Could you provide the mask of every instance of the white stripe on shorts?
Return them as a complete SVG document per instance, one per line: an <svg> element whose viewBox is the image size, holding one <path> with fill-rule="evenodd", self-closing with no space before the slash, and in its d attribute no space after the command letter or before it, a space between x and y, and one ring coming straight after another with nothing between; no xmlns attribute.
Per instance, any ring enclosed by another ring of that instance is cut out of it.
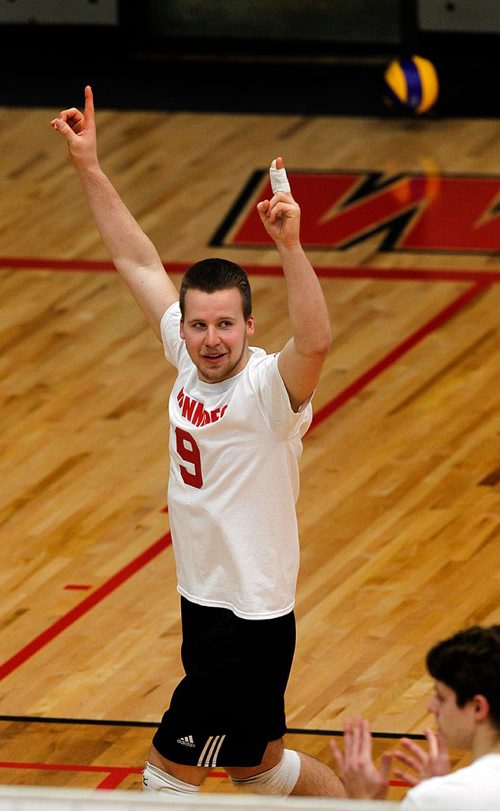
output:
<svg viewBox="0 0 500 811"><path fill-rule="evenodd" d="M213 761L211 765L214 767L217 765L217 758L221 747L223 743L226 736L222 735L219 742L213 758Z"/></svg>
<svg viewBox="0 0 500 811"><path fill-rule="evenodd" d="M204 767L213 767L217 765L217 757L226 735L220 736L211 736L208 738L202 751L197 765Z"/></svg>

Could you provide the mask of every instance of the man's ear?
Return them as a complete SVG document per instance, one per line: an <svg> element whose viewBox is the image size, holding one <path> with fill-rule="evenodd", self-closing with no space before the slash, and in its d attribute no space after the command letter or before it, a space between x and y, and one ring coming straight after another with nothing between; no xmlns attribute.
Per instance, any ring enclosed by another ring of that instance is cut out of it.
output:
<svg viewBox="0 0 500 811"><path fill-rule="evenodd" d="M184 335L183 324L184 320L182 317L179 324L179 332L181 339L184 339Z"/></svg>
<svg viewBox="0 0 500 811"><path fill-rule="evenodd" d="M484 721L488 719L490 714L490 706L487 698L481 694L477 694L472 698L474 709L474 716L476 721L480 722Z"/></svg>
<svg viewBox="0 0 500 811"><path fill-rule="evenodd" d="M251 314L247 320L246 325L246 333L247 337L249 337L253 335L255 331L254 318L253 314Z"/></svg>

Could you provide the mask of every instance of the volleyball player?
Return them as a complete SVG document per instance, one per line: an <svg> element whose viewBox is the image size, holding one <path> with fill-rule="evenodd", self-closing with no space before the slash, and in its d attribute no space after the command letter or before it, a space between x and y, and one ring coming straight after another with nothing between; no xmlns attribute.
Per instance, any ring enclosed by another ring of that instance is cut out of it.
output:
<svg viewBox="0 0 500 811"><path fill-rule="evenodd" d="M183 636L182 657L186 675L178 685L154 737L143 779L145 789L180 794L195 794L213 766L223 765L238 788L265 794L343 795L343 789L334 772L315 758L284 748L285 719L284 696L295 647L294 595L300 558L295 507L299 485L298 465L303 437L312 419L311 399L331 343L331 329L326 304L317 278L300 244L300 209L289 190L282 159L273 164L272 181L277 192L257 205L263 226L276 244L286 284L292 336L279 353L271 355L249 344L255 331L250 288L245 270L228 260L213 258L198 262L185 273L179 293L166 273L156 249L134 219L98 163L92 90L86 87L84 114L75 108L64 110L50 124L66 138L70 155L99 230L118 271L163 344L166 357L179 371L169 402L170 432L169 512L180 594Z"/></svg>

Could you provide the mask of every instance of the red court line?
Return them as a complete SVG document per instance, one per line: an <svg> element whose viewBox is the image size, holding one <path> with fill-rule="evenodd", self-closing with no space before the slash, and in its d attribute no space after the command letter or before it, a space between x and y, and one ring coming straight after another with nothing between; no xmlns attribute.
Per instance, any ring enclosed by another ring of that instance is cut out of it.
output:
<svg viewBox="0 0 500 811"><path fill-rule="evenodd" d="M403 341L381 359L314 414L310 431L354 397L370 383L430 334L449 320L485 290L489 286L481 283L470 287L446 307Z"/></svg>
<svg viewBox="0 0 500 811"><path fill-rule="evenodd" d="M500 271L450 270L437 269L403 268L336 267L315 266L315 271L318 277L328 279L342 278L347 279L371 279L379 281L397 281L462 282L492 284L500 282ZM283 276L282 266L261 266L244 264L245 269L250 276ZM172 272L184 273L188 266L186 265L181 268ZM171 266L166 263L165 267L170 271Z"/></svg>
<svg viewBox="0 0 500 811"><path fill-rule="evenodd" d="M171 537L169 532L99 587L93 593L50 626L8 660L0 666L0 681L20 666L71 625L79 619L156 556L171 543ZM444 324L487 288L488 285L481 283L470 287L456 299L401 343L325 405L314 415L310 431L322 422L360 392L365 387L432 332Z"/></svg>
<svg viewBox="0 0 500 811"><path fill-rule="evenodd" d="M0 257L0 268L6 268L36 270L88 271L93 272L113 272L114 266L110 260L56 259L37 257Z"/></svg>
<svg viewBox="0 0 500 811"><path fill-rule="evenodd" d="M96 789L103 790L109 790L116 789L130 774L142 774L142 767L101 766L97 765L72 764L0 761L0 768L19 769L19 770L26 769L40 771L57 771L95 773L105 773L106 775L96 787ZM208 773L208 778L227 778L227 773L222 770L215 770Z"/></svg>
<svg viewBox="0 0 500 811"><path fill-rule="evenodd" d="M85 772L108 773L120 771L137 774L142 773L142 768L136 767L107 766L74 764L23 762L0 761L0 768L7 768L26 769L44 771L68 771Z"/></svg>
<svg viewBox="0 0 500 811"><path fill-rule="evenodd" d="M87 613L159 554L171 544L171 536L170 531L121 569L82 601L56 621L0 666L0 681L38 652L56 637Z"/></svg>
<svg viewBox="0 0 500 811"><path fill-rule="evenodd" d="M0 761L0 768L25 769L40 771L65 771L95 773L105 773L106 775L95 788L100 790L107 789L109 790L117 788L123 781L127 777L131 774L142 774L142 768L136 767L122 767L56 763L52 764L46 763L33 763Z"/></svg>
<svg viewBox="0 0 500 811"><path fill-rule="evenodd" d="M113 769L95 788L99 790L111 790L115 789L131 774L138 774L142 773L142 769L120 768L118 767Z"/></svg>
<svg viewBox="0 0 500 811"><path fill-rule="evenodd" d="M142 768L138 767L127 767L101 766L74 764L59 764L0 761L0 768L27 769L42 771L66 771L96 773L106 773L106 777L95 788L101 790L105 789L109 790L116 789L130 774L142 774ZM223 770L215 770L208 773L208 778L228 778L227 772ZM411 785L409 783L399 780L389 780L389 786L407 787Z"/></svg>
<svg viewBox="0 0 500 811"><path fill-rule="evenodd" d="M424 269L418 268L380 268L358 267L320 267L315 268L317 275L323 278L335 278L416 281L415 280L432 281L500 283L500 271ZM0 257L0 268L8 268L32 270L74 271L79 272L114 272L114 264L109 260L57 259L38 257ZM282 276L282 268L278 265L245 265L246 270L250 276ZM164 264L170 274L183 274L191 263L165 262Z"/></svg>

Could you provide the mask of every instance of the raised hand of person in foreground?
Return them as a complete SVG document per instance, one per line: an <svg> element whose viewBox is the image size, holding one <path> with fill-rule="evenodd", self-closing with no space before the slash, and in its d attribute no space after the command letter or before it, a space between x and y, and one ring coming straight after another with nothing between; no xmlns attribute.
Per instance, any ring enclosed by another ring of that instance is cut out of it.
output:
<svg viewBox="0 0 500 811"><path fill-rule="evenodd" d="M428 727L425 732L428 743L428 751L424 749L412 740L404 737L400 741L400 745L403 749L395 750L392 754L392 759L399 761L412 769L414 773L399 769L394 769L395 776L413 786L425 779L436 776L446 775L451 771L449 755L443 737Z"/></svg>
<svg viewBox="0 0 500 811"><path fill-rule="evenodd" d="M361 718L357 717L353 720L347 719L344 724L344 746L342 751L334 740L329 743L337 768L338 773L343 783L348 797L360 799L386 799L389 783L389 774L391 766L391 753L383 753L379 769L374 763L372 752L372 739L368 722Z"/></svg>

